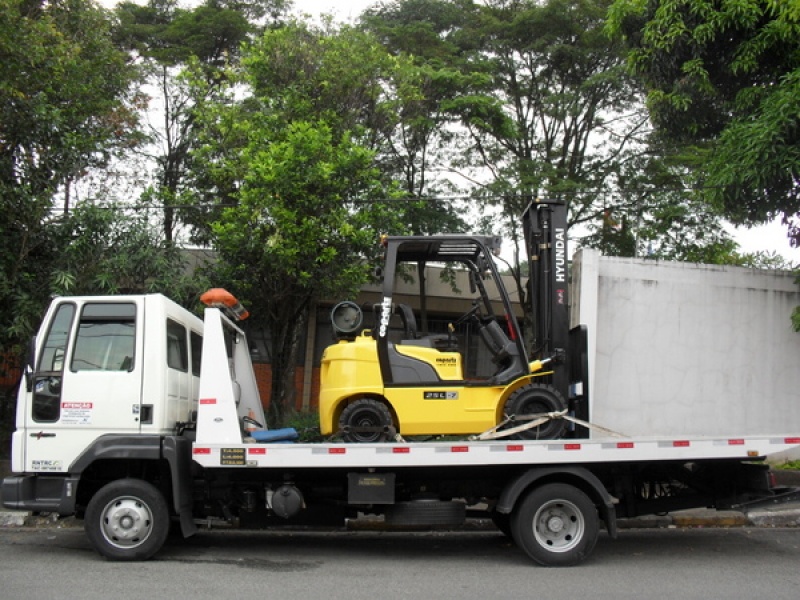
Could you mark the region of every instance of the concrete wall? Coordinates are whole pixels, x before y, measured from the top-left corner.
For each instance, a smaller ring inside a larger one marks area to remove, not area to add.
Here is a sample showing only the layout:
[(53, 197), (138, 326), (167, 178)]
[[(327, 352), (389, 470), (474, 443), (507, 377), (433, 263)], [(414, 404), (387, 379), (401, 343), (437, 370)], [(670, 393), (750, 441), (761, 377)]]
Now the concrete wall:
[(589, 325), (591, 388), (591, 421), (628, 435), (723, 435), (800, 434), (800, 334), (792, 331), (790, 313), (800, 302), (800, 293), (791, 273), (703, 265), (601, 257), (595, 250), (577, 253), (573, 266), (573, 321)]

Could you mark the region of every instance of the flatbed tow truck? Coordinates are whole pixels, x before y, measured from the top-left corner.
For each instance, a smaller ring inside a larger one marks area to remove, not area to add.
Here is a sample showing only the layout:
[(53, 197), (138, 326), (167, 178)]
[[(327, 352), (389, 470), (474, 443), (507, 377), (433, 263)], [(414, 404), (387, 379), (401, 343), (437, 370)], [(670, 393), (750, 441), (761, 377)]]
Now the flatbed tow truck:
[(299, 524), (340, 524), (367, 514), (381, 516), (392, 529), (457, 526), (470, 517), (488, 517), (536, 563), (549, 566), (576, 565), (591, 555), (602, 526), (612, 538), (617, 535), (617, 519), (702, 507), (747, 511), (752, 506), (798, 498), (795, 490), (774, 488), (764, 458), (800, 447), (800, 430), (779, 435), (654, 439), (598, 434), (592, 438), (532, 439), (466, 437), (436, 441), (408, 441), (401, 437), (379, 442), (349, 443), (335, 437), (319, 443), (300, 443), (293, 429), (266, 429), (245, 333), (235, 321), (246, 312), (230, 294), (216, 289), (207, 295), (203, 320), (161, 295), (66, 297), (54, 299), (33, 342), (19, 391), (12, 451), (12, 475), (2, 480), (3, 503), (6, 508), (82, 518), (88, 539), (100, 555), (112, 560), (145, 560), (158, 553), (174, 525), (188, 538), (202, 526), (227, 523), (249, 528)]

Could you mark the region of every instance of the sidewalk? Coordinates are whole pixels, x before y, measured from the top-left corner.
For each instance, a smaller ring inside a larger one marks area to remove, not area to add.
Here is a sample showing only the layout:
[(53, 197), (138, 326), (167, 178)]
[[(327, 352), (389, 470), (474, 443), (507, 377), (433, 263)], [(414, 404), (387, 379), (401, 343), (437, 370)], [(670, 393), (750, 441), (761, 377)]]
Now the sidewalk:
[(761, 508), (750, 511), (746, 514), (736, 511), (718, 511), (714, 509), (694, 509), (679, 511), (665, 515), (651, 515), (627, 519), (618, 519), (618, 525), (620, 529), (665, 528), (698, 528), (761, 527), (800, 527), (800, 503), (789, 503), (768, 508)]

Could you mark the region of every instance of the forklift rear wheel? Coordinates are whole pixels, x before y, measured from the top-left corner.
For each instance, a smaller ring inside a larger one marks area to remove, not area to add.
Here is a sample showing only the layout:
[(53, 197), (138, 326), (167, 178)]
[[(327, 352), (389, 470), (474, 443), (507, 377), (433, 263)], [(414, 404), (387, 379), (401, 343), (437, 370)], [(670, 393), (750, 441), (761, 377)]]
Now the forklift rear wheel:
[[(550, 386), (541, 384), (528, 384), (513, 392), (506, 402), (505, 407), (505, 414), (519, 417), (554, 412), (560, 412), (566, 409), (566, 403), (560, 393)], [(566, 427), (566, 421), (559, 418), (553, 418), (538, 426), (520, 432), (516, 435), (521, 439), (532, 440), (546, 440), (559, 439), (563, 434)], [(516, 425), (525, 424), (520, 420)]]
[(531, 559), (544, 566), (570, 566), (578, 564), (590, 555), (596, 544), (599, 530), (597, 509), (589, 497), (581, 490), (571, 485), (559, 483), (550, 483), (535, 489), (522, 499), (512, 514), (511, 525), (513, 537), (518, 546), (526, 552)]
[(88, 504), (85, 515), (85, 528), (88, 539), (99, 554), (109, 559), (127, 561), (149, 559), (161, 548), (165, 541), (170, 529), (169, 509), (161, 492), (150, 483), (136, 479), (123, 479), (107, 484), (94, 495)]
[(390, 441), (392, 437), (393, 419), (391, 413), (386, 405), (378, 400), (367, 398), (363, 398), (352, 402), (343, 410), (339, 420), (339, 427), (343, 434), (344, 441), (354, 443), (376, 443)]

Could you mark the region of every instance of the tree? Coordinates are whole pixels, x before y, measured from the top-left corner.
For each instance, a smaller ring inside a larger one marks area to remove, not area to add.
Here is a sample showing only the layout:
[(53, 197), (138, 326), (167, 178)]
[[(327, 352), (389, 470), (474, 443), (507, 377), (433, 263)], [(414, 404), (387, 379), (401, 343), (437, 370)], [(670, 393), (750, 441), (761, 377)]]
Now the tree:
[(153, 125), (150, 132), (152, 159), (157, 166), (154, 180), (144, 194), (144, 200), (163, 208), (163, 229), (166, 240), (172, 242), (183, 220), (190, 219), (182, 207), (193, 195), (186, 185), (191, 150), (195, 142), (193, 104), (196, 100), (178, 73), (191, 64), (201, 67), (195, 70), (207, 81), (206, 93), (213, 94), (222, 82), (225, 67), (238, 61), (242, 44), (261, 27), (256, 23), (267, 15), (277, 19), (287, 4), (286, 0), (223, 1), (210, 0), (190, 9), (180, 8), (174, 0), (150, 0), (145, 6), (126, 1), (117, 6), (115, 36), (117, 43), (131, 52), (140, 63), (143, 80), (157, 89), (156, 110), (148, 105), (147, 110), (158, 114), (161, 120)]
[(570, 204), (572, 224), (596, 219), (603, 213), (598, 198), (610, 198), (623, 162), (634, 151), (646, 117), (637, 102), (637, 89), (625, 71), (623, 47), (604, 36), (605, 0), (550, 0), (543, 2), (516, 0), (494, 0), (480, 3), (469, 0), (403, 0), (371, 10), (365, 21), (394, 52), (413, 53), (419, 63), (442, 72), (458, 72), (458, 85), (439, 86), (440, 103), (460, 138), (452, 146), (449, 168), (470, 183), (475, 210), (481, 217), (477, 228), (494, 230), (499, 223), (510, 239), (514, 255), (510, 267), (524, 305), (528, 304), (520, 257), (524, 253), (520, 218), (529, 201), (540, 196), (561, 198)]
[(607, 204), (604, 195), (602, 220), (586, 224), (592, 234), (581, 240), (581, 244), (599, 249), (606, 255), (636, 257), (715, 264), (738, 264), (740, 258), (736, 251), (737, 245), (723, 227), (721, 212), (708, 204), (694, 187), (691, 148), (681, 153), (650, 136), (648, 140), (647, 152), (629, 157), (619, 165), (618, 178), (619, 186), (614, 192), (615, 199)]
[(550, 0), (544, 3), (495, 0), (477, 12), (473, 37), (482, 40), (478, 63), (492, 78), (489, 94), (503, 105), (503, 114), (485, 117), (470, 104), (469, 99), (465, 102), (463, 116), (475, 142), (475, 157), (493, 172), (494, 178), (486, 193), (490, 202), (499, 197), (501, 212), (515, 231), (518, 217), (531, 199), (540, 195), (564, 199), (569, 204), (571, 225), (595, 219), (601, 210), (595, 199), (613, 190), (620, 165), (633, 151), (646, 122), (637, 102), (637, 88), (625, 73), (621, 46), (607, 41), (602, 30), (606, 2), (586, 0)]
[(64, 199), (64, 211), (68, 210), (68, 184), (88, 168), (106, 164), (117, 148), (127, 140), (127, 130), (133, 119), (126, 102), (133, 74), (123, 54), (111, 44), (107, 13), (86, 0), (39, 1), (0, 0), (0, 119), (0, 300), (4, 307), (0, 321), (0, 347), (16, 352), (29, 336), (50, 295), (50, 271), (60, 249), (54, 238), (52, 215), (58, 202)]
[(61, 295), (98, 295), (162, 293), (184, 306), (195, 307), (200, 295), (209, 286), (202, 274), (202, 267), (189, 273), (187, 254), (164, 239), (159, 229), (151, 221), (151, 210), (126, 211), (116, 205), (99, 205), (86, 202), (80, 205), (68, 215), (55, 219), (52, 224), (54, 244), (58, 250), (50, 277), (50, 293)]
[(353, 30), (324, 34), (296, 25), (268, 32), (249, 50), (242, 63), (250, 95), (232, 99), (229, 105), (211, 102), (200, 105), (200, 121), (205, 125), (204, 144), (198, 154), (199, 178), (220, 191), (230, 206), (220, 208), (211, 226), (213, 243), (221, 258), (216, 277), (250, 306), (255, 324), (267, 331), (273, 376), (269, 410), (270, 426), (282, 424), (293, 394), (293, 374), (300, 333), (316, 300), (354, 293), (369, 275), (369, 256), (377, 250), (378, 233), (393, 230), (389, 196), (367, 142), (374, 133), (364, 123), (378, 111), (383, 92), (383, 62), (386, 57), (379, 47)]
[(696, 176), (706, 200), (722, 208), (728, 219), (737, 224), (754, 224), (782, 216), (796, 245), (800, 240), (800, 12), (797, 1), (773, 0), (733, 0), (726, 2), (709, 2), (705, 0), (660, 1), (652, 0), (616, 0), (609, 13), (608, 30), (628, 44), (630, 65), (647, 88), (647, 105), (660, 134), (679, 143), (694, 145), (703, 163)]

